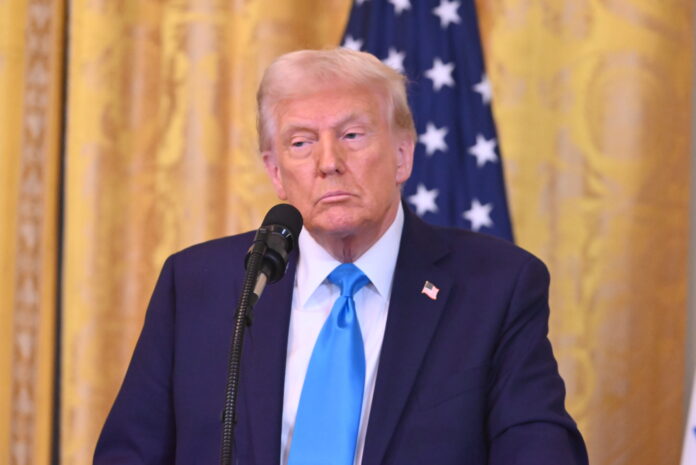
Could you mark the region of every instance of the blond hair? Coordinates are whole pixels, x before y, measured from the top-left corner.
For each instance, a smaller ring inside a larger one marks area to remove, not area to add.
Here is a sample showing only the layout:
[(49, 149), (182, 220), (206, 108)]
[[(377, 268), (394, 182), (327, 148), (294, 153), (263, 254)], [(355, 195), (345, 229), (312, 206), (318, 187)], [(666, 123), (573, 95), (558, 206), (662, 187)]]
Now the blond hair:
[(358, 86), (373, 86), (385, 92), (387, 99), (387, 109), (391, 114), (391, 121), (395, 129), (407, 131), (411, 137), (415, 138), (415, 129), (406, 94), (406, 78), (371, 54), (343, 48), (328, 50), (303, 50), (291, 52), (278, 57), (266, 70), (262, 78), (257, 94), (257, 126), (260, 152), (271, 150), (274, 127), (274, 109), (281, 100), (301, 96), (310, 92), (316, 85), (337, 82), (346, 83)]

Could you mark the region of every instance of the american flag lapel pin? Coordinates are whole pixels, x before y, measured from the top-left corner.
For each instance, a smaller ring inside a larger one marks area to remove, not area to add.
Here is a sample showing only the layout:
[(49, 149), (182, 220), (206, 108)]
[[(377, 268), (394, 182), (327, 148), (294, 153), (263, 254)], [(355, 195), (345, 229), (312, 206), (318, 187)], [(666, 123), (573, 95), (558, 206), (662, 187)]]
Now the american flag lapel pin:
[(421, 293), (426, 295), (428, 297), (433, 300), (436, 300), (439, 292), (439, 288), (429, 281), (426, 281), (421, 291)]

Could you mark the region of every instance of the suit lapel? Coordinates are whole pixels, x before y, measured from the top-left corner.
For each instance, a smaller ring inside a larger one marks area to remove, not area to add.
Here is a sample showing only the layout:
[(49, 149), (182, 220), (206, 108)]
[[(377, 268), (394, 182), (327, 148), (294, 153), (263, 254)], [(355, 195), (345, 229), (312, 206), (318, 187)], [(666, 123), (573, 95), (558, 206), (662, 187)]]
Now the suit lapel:
[[(424, 223), (404, 206), (405, 214), (404, 230), (397, 262), (384, 339), (381, 352), (375, 389), (369, 421), (362, 463), (382, 463), (390, 441), (399, 422), (450, 291), (452, 279), (447, 272), (436, 265), (437, 260), (448, 254), (449, 250), (435, 230)], [(421, 292), (426, 281), (433, 283), (439, 290), (436, 299), (432, 299)]]
[(290, 259), (290, 264), (285, 276), (278, 282), (268, 286), (254, 309), (252, 325), (248, 329), (244, 346), (244, 357), (248, 363), (243, 364), (241, 375), (246, 389), (245, 401), (247, 420), (249, 427), (255, 462), (260, 464), (277, 463), (280, 457), (280, 445), (288, 330), (297, 259), (298, 253), (292, 252)]

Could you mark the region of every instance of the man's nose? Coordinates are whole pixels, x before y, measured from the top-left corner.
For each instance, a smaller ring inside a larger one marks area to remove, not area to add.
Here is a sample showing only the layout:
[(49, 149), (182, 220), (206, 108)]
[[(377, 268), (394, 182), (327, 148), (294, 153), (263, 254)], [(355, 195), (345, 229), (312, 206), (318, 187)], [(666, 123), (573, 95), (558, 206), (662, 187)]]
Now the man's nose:
[(343, 172), (344, 162), (344, 153), (339, 141), (335, 137), (325, 137), (320, 140), (318, 158), (317, 163), (319, 172), (324, 175), (330, 174), (341, 173)]

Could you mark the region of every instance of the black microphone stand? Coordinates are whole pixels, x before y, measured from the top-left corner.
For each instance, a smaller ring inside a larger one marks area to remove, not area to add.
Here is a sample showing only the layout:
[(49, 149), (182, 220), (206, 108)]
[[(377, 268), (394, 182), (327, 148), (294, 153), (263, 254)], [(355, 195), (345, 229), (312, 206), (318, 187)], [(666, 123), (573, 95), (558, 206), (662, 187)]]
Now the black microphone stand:
[(222, 415), (223, 428), (221, 458), (221, 465), (231, 465), (234, 443), (234, 429), (237, 422), (236, 411), (240, 373), (241, 355), (245, 328), (251, 324), (251, 316), (253, 308), (261, 295), (267, 282), (272, 284), (282, 278), (287, 267), (289, 252), (293, 250), (302, 227), (302, 217), (297, 209), (287, 204), (279, 204), (269, 210), (262, 225), (257, 231), (252, 244), (246, 255), (245, 264), (246, 271), (235, 318), (230, 351), (224, 409)]
[(259, 272), (262, 266), (264, 255), (267, 250), (266, 239), (269, 233), (268, 228), (260, 228), (250, 249), (246, 266), (246, 272), (235, 318), (232, 340), (228, 365), (228, 373), (225, 398), (225, 406), (222, 414), (223, 430), (221, 456), (221, 465), (230, 465), (233, 453), (234, 428), (237, 422), (236, 413), (236, 404), (238, 392), (242, 346), (245, 327), (251, 324), (251, 313), (267, 281), (267, 275)]

